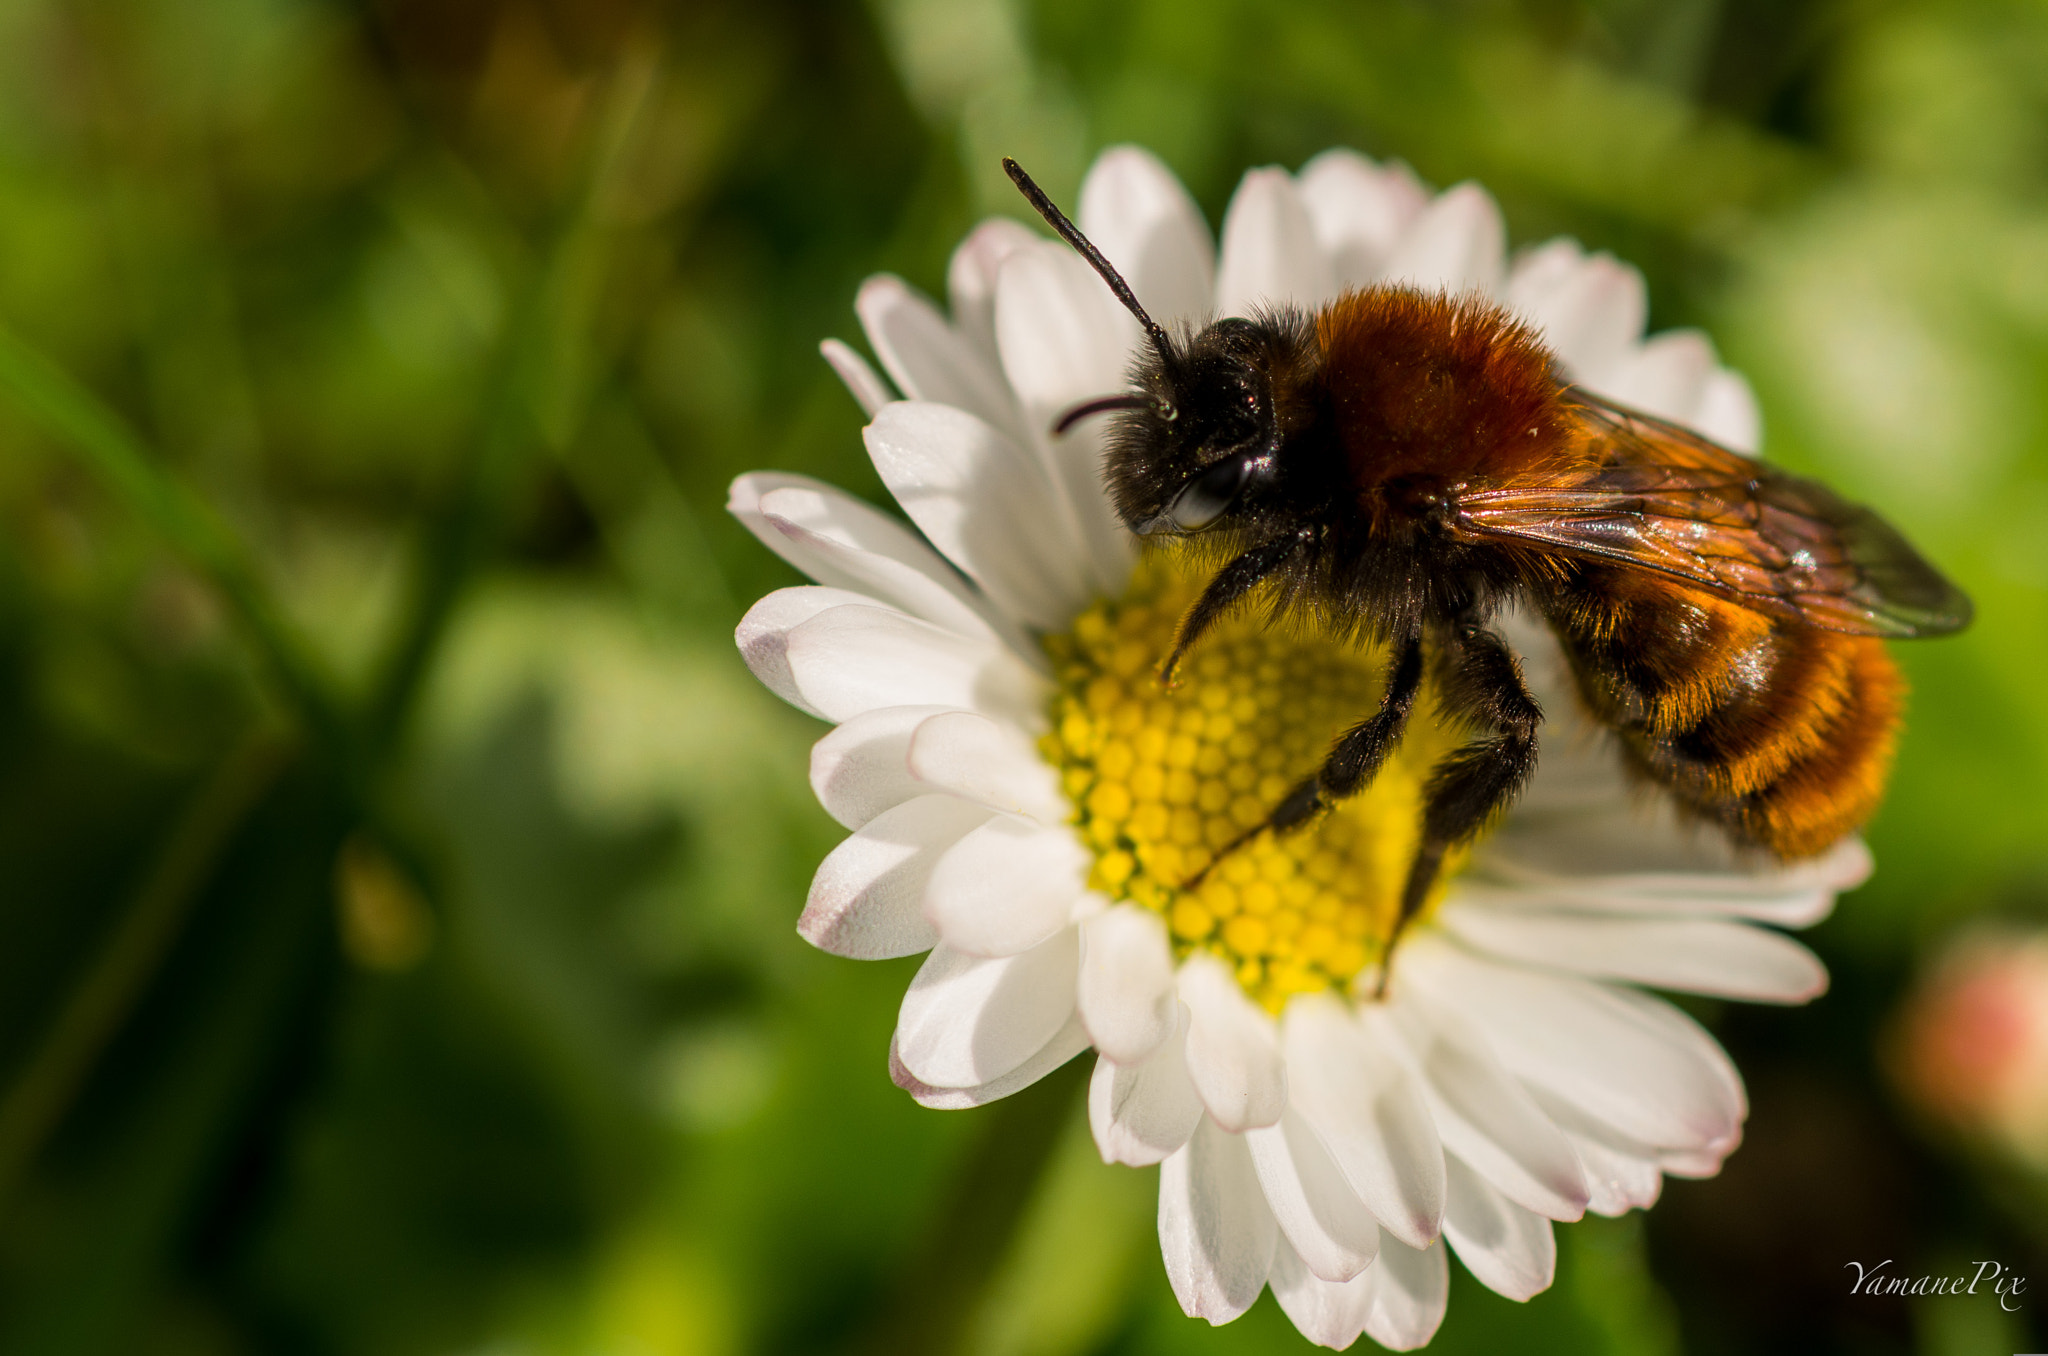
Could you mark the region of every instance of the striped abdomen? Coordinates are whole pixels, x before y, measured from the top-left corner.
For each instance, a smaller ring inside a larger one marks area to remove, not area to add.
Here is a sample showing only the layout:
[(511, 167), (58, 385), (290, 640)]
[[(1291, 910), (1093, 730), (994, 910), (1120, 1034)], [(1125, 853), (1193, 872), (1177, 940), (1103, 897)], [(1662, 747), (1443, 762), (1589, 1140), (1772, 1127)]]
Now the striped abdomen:
[(1594, 715), (1618, 732), (1634, 764), (1698, 815), (1724, 826), (1737, 840), (1791, 859), (1817, 855), (1866, 822), (1881, 798), (1900, 714), (1902, 682), (1881, 641), (1777, 620), (1643, 572), (1601, 571), (1584, 579), (1552, 617)]

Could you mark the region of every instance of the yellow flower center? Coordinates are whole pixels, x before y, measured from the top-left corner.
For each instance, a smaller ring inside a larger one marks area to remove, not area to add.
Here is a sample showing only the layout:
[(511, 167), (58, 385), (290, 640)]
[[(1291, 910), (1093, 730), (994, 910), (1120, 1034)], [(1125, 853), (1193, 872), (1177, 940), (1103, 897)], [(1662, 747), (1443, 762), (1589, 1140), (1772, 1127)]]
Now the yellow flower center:
[(1438, 720), (1426, 690), (1404, 737), (1370, 786), (1308, 826), (1285, 835), (1262, 833), (1223, 857), (1193, 891), (1185, 884), (1233, 840), (1263, 821), (1292, 788), (1317, 770), (1338, 736), (1376, 709), (1384, 681), (1384, 651), (1294, 625), (1272, 625), (1261, 599), (1219, 624), (1184, 659), (1174, 688), (1165, 688), (1156, 677), (1180, 618), (1207, 580), (1176, 561), (1153, 557), (1141, 565), (1127, 594), (1082, 613), (1071, 631), (1044, 641), (1059, 679), (1043, 755), (1060, 770), (1078, 830), (1096, 857), (1089, 884), (1115, 900), (1130, 900), (1165, 916), (1178, 954), (1207, 950), (1229, 962), (1249, 996), (1277, 1014), (1292, 994), (1347, 987), (1384, 953), (1419, 832), (1421, 789), (1430, 768), (1459, 738)]

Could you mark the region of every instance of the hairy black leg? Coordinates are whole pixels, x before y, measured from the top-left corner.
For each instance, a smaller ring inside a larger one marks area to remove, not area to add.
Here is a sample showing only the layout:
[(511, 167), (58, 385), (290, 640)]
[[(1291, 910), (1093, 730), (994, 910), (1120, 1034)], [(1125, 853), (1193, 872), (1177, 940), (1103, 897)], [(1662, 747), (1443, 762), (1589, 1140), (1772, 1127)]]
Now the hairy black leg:
[[(1422, 833), (1387, 944), (1389, 961), (1395, 944), (1426, 901), (1448, 851), (1477, 834), (1494, 815), (1517, 799), (1535, 768), (1541, 709), (1523, 680), (1518, 659), (1499, 635), (1475, 622), (1459, 622), (1453, 631), (1452, 667), (1440, 699), (1444, 714), (1488, 733), (1445, 756), (1432, 771), (1424, 790)], [(1378, 990), (1383, 994), (1390, 965), (1383, 963)]]
[(1219, 570), (1180, 621), (1174, 645), (1160, 672), (1160, 682), (1170, 686), (1181, 658), (1210, 626), (1257, 585), (1275, 573), (1308, 544), (1311, 534), (1307, 531), (1276, 539), (1245, 551)]
[(1295, 786), (1266, 819), (1227, 843), (1183, 888), (1194, 889), (1219, 862), (1267, 829), (1282, 833), (1300, 825), (1337, 800), (1356, 794), (1371, 782), (1403, 732), (1423, 677), (1422, 647), (1419, 636), (1404, 640), (1389, 665), (1386, 685), (1378, 711), (1338, 738), (1318, 772)]

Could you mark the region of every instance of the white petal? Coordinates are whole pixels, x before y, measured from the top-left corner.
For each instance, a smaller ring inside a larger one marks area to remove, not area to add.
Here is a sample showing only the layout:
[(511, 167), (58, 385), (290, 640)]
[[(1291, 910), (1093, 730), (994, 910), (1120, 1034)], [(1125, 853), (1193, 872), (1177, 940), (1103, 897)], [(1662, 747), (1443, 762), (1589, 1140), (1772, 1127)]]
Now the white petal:
[(1539, 1089), (1538, 1100), (1569, 1141), (1584, 1168), (1590, 1195), (1588, 1210), (1612, 1218), (1633, 1209), (1648, 1209), (1661, 1195), (1662, 1175), (1657, 1159), (1659, 1152), (1635, 1142), (1577, 1108)]
[(1504, 272), (1505, 228), (1497, 206), (1485, 190), (1470, 182), (1455, 186), (1439, 195), (1408, 227), (1387, 262), (1384, 276), (1388, 282), (1404, 282), (1424, 290), (1444, 289), (1454, 295), (1472, 289), (1491, 295), (1499, 290)]
[(922, 722), (950, 708), (928, 706), (878, 708), (856, 716), (838, 726), (814, 744), (810, 762), (810, 783), (822, 807), (846, 828), (857, 829), (885, 811), (914, 798), (932, 793), (935, 788), (912, 776), (907, 762), (911, 736)]
[(1153, 153), (1133, 145), (1110, 147), (1098, 157), (1080, 189), (1078, 221), (1081, 229), (1126, 280), (1150, 316), (1171, 330), (1178, 321), (1197, 323), (1206, 318), (1213, 294), (1214, 249), (1208, 228), (1196, 204), (1172, 172)]
[(977, 1107), (1007, 1096), (1032, 1084), (1066, 1063), (1087, 1048), (1087, 1036), (1075, 1016), (1069, 1020), (1044, 1046), (1009, 1073), (985, 1083), (966, 1088), (939, 1088), (920, 1082), (902, 1062), (892, 1038), (890, 1064), (892, 1080), (926, 1108), (950, 1110)]
[(1134, 1064), (1119, 1064), (1104, 1056), (1098, 1059), (1089, 1090), (1090, 1123), (1095, 1141), (1104, 1161), (1142, 1167), (1160, 1162), (1186, 1144), (1205, 1114), (1187, 1070), (1185, 1057), (1186, 1007), (1175, 1003), (1176, 1024), (1171, 1033), (1144, 1061)]
[(1337, 148), (1317, 155), (1303, 167), (1298, 180), (1300, 194), (1324, 253), (1331, 259), (1337, 288), (1361, 287), (1377, 279), (1399, 238), (1428, 202), (1428, 195), (1407, 166), (1398, 162), (1380, 166), (1354, 151)]
[(1416, 1080), (1393, 1051), (1394, 1036), (1381, 1030), (1379, 1014), (1356, 1015), (1336, 995), (1303, 995), (1289, 1002), (1281, 1024), (1291, 1103), (1314, 1126), (1356, 1192), (1388, 1232), (1415, 1248), (1427, 1247), (1438, 1235), (1444, 1208), (1445, 1178), (1441, 1145)]
[(1658, 334), (1612, 368), (1600, 381), (1587, 383), (1594, 390), (1622, 404), (1680, 423), (1687, 423), (1699, 407), (1716, 364), (1712, 345), (1699, 330), (1676, 330)]
[(897, 398), (895, 394), (859, 353), (840, 340), (828, 338), (820, 343), (821, 354), (859, 404), (864, 414), (871, 417), (884, 405)]
[(1029, 953), (992, 959), (966, 956), (940, 943), (932, 952), (905, 994), (897, 1027), (897, 1051), (905, 1067), (918, 1081), (938, 1087), (969, 1088), (1009, 1075), (1040, 1049), (1073, 1017), (1074, 972), (1077, 959), (1075, 933), (1070, 928)]
[(948, 291), (955, 329), (974, 346), (991, 371), (1000, 365), (994, 334), (995, 293), (1002, 262), (1016, 249), (1036, 243), (1042, 238), (1018, 221), (1000, 217), (987, 220), (973, 230), (954, 252), (948, 269)]
[[(1098, 591), (1115, 594), (1125, 586), (1131, 562), (1132, 545), (1110, 506), (1101, 478), (1105, 421), (1088, 419), (1057, 438), (1049, 432), (1060, 415), (1077, 403), (1126, 390), (1126, 368), (1142, 336), (1137, 321), (1114, 298), (1101, 279), (1064, 244), (1043, 243), (1014, 252), (1004, 263), (998, 285), (996, 334), (1004, 372), (1016, 392), (1027, 437), (1064, 500), (1062, 522), (1071, 526), (1066, 539), (1080, 542), (1083, 564)], [(1042, 521), (1031, 526), (1042, 533), (1048, 525)]]
[(744, 660), (756, 678), (789, 703), (815, 716), (823, 714), (802, 692), (788, 660), (788, 637), (794, 629), (833, 608), (870, 603), (867, 596), (842, 589), (816, 586), (802, 586), (774, 591), (756, 602), (736, 627), (735, 640)]
[(783, 659), (803, 705), (830, 720), (844, 721), (864, 712), (888, 706), (939, 705), (979, 710), (1035, 725), (1042, 722), (1043, 680), (1006, 647), (986, 638), (959, 635), (884, 606), (851, 604), (828, 609), (788, 631), (783, 641)]
[(1556, 912), (1451, 902), (1439, 912), (1438, 922), (1466, 942), (1501, 958), (1595, 977), (1621, 979), (1649, 986), (1758, 1002), (1803, 1003), (1826, 991), (1828, 977), (1824, 966), (1809, 950), (1784, 935), (1743, 922), (1708, 918), (1651, 918)]
[(1509, 1201), (1469, 1166), (1454, 1156), (1449, 1160), (1450, 1194), (1444, 1234), (1468, 1270), (1486, 1286), (1511, 1300), (1525, 1301), (1549, 1287), (1555, 1275), (1556, 1251), (1551, 1222)]
[(909, 399), (955, 406), (1001, 428), (1015, 428), (1017, 407), (998, 370), (946, 322), (936, 308), (895, 276), (879, 275), (867, 279), (858, 293), (855, 307), (872, 347), (896, 385)]
[(1753, 391), (1744, 376), (1725, 368), (1718, 368), (1708, 377), (1696, 410), (1690, 420), (1691, 426), (1710, 439), (1732, 450), (1749, 455), (1756, 455), (1761, 445), (1761, 417)]
[(1030, 950), (1070, 927), (1075, 905), (1084, 891), (1089, 855), (1066, 826), (1049, 827), (1014, 815), (996, 814), (947, 851), (933, 870), (922, 901), (924, 914), (950, 949), (972, 956), (1013, 956)]
[(901, 401), (884, 408), (863, 433), (880, 478), (920, 530), (1009, 614), (1041, 629), (1060, 630), (1084, 607), (1095, 589), (1057, 493), (1034, 458), (985, 421), (950, 406)]
[(1009, 813), (1025, 815), (1047, 825), (1065, 825), (1069, 809), (1059, 787), (1058, 774), (1040, 757), (1032, 741), (1017, 727), (969, 711), (936, 713), (916, 728), (905, 750), (905, 766), (910, 776), (930, 789), (943, 789)]
[(1510, 1075), (1480, 1037), (1462, 1020), (1457, 1004), (1440, 998), (1436, 985), (1422, 986), (1415, 972), (1423, 969), (1423, 954), (1434, 939), (1424, 934), (1410, 936), (1394, 962), (1394, 997), (1386, 1008), (1423, 1077), (1425, 1098), (1447, 1153), (1461, 1157), (1513, 1200), (1552, 1219), (1571, 1220), (1582, 1216), (1588, 1196), (1580, 1167), (1565, 1140), (1522, 1085)]
[(1596, 384), (1635, 351), (1647, 314), (1647, 294), (1640, 272), (1603, 252), (1588, 256), (1575, 241), (1559, 238), (1529, 252), (1518, 260), (1505, 286), (1504, 301), (1540, 328), (1575, 380)]
[(1231, 1321), (1251, 1306), (1265, 1286), (1277, 1242), (1276, 1222), (1266, 1203), (1244, 1141), (1204, 1117), (1187, 1144), (1163, 1162), (1160, 1173), (1158, 1222), (1162, 1253), (1169, 1280), (1185, 1313), (1217, 1325)]
[(1320, 1279), (1282, 1238), (1276, 1247), (1269, 1283), (1277, 1302), (1302, 1335), (1315, 1344), (1340, 1351), (1352, 1345), (1363, 1332), (1371, 1310), (1374, 1289), (1370, 1271), (1339, 1283)]
[(816, 872), (797, 931), (808, 941), (826, 952), (854, 959), (882, 959), (930, 950), (939, 939), (922, 912), (922, 895), (935, 865), (949, 848), (990, 817), (987, 809), (945, 794), (913, 798), (880, 814), (828, 854)]
[(1109, 1059), (1125, 1064), (1144, 1060), (1173, 1033), (1181, 1009), (1175, 994), (1173, 955), (1164, 922), (1156, 912), (1126, 903), (1116, 905), (1082, 924), (1078, 1005), (1096, 1047)]
[(1694, 1179), (1710, 1178), (1718, 1174), (1727, 1155), (1732, 1152), (1737, 1142), (1722, 1142), (1696, 1149), (1667, 1149), (1656, 1152), (1661, 1171), (1671, 1176)]
[(1297, 1112), (1289, 1111), (1278, 1124), (1248, 1131), (1245, 1135), (1266, 1199), (1291, 1250), (1323, 1281), (1349, 1281), (1371, 1265), (1379, 1250), (1379, 1231), (1373, 1215), (1360, 1200), (1309, 1123)]
[(1221, 263), (1216, 283), (1218, 315), (1249, 316), (1261, 309), (1288, 304), (1312, 312), (1336, 294), (1336, 279), (1293, 178), (1277, 167), (1247, 171), (1226, 212), (1222, 229)]
[(1187, 1048), (1190, 1073), (1211, 1115), (1227, 1130), (1238, 1131), (1277, 1122), (1287, 1105), (1286, 1070), (1278, 1052), (1274, 1020), (1245, 995), (1227, 966), (1213, 955), (1198, 952), (1183, 963), (1178, 976), (1178, 994), (1192, 1014)]
[(1395, 974), (1463, 1013), (1522, 1079), (1585, 1111), (1593, 1118), (1648, 1146), (1687, 1148), (1715, 1142), (1737, 1133), (1746, 1111), (1739, 1080), (1725, 1054), (1697, 1025), (1666, 1003), (1613, 986), (1486, 961), (1433, 938), (1418, 936), (1407, 946)]
[(1447, 1305), (1449, 1278), (1445, 1249), (1441, 1239), (1419, 1252), (1389, 1240), (1384, 1242), (1378, 1262), (1365, 1276), (1370, 1279), (1374, 1299), (1364, 1329), (1380, 1346), (1397, 1351), (1413, 1350), (1428, 1344), (1440, 1325)]
[(1018, 649), (1023, 635), (990, 615), (961, 574), (899, 521), (829, 485), (800, 476), (759, 472), (739, 476), (731, 486), (727, 509), (779, 555), (822, 584), (861, 592), (962, 634), (996, 634)]

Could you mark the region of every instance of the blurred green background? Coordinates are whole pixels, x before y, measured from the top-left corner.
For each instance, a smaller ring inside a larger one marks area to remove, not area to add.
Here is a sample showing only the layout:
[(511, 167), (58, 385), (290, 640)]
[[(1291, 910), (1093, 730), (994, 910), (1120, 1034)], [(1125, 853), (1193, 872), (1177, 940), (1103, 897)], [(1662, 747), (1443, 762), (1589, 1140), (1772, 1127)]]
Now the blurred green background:
[[(816, 356), (866, 274), (887, 268), (938, 294), (949, 247), (984, 213), (1018, 211), (995, 157), (1017, 154), (1065, 201), (1103, 144), (1146, 143), (1182, 174), (1214, 222), (1243, 169), (1347, 145), (1496, 192), (1518, 245), (1567, 231), (1647, 270), (1655, 326), (1704, 325), (1759, 390), (1769, 455), (1878, 504), (1976, 596), (1980, 623), (1961, 639), (1899, 648), (1916, 693), (1891, 801), (1870, 834), (1881, 869), (1815, 936), (1836, 988), (1804, 1011), (1697, 1006), (1751, 1079), (1750, 1139), (1716, 1181), (1674, 1184), (1652, 1215), (1562, 1228), (1558, 1285), (1525, 1307), (1494, 1298), (1457, 1269), (1441, 1352), (2009, 1353), (2048, 1334), (2048, 1196), (2014, 1153), (1923, 1117), (1886, 1077), (1886, 1035), (1927, 956), (1972, 917), (2048, 918), (2048, 7), (1991, 0), (1557, 0), (1378, 3), (1032, 0), (0, 0), (0, 1352), (33, 1353), (1223, 1353), (1305, 1349), (1270, 1301), (1224, 1330), (1178, 1316), (1152, 1235), (1153, 1174), (1100, 1166), (1077, 1110), (1079, 1068), (982, 1113), (924, 1112), (889, 1084), (884, 1052), (911, 961), (862, 965), (815, 954), (792, 931), (812, 867), (838, 836), (803, 779), (814, 724), (755, 686), (729, 639), (748, 601), (796, 578), (722, 513), (725, 484), (745, 468), (802, 470), (883, 497), (861, 453), (859, 412)], [(1984, 1298), (1851, 1297), (1851, 1260), (1914, 1276), (1992, 1257), (2033, 1280), (2017, 1315)]]

